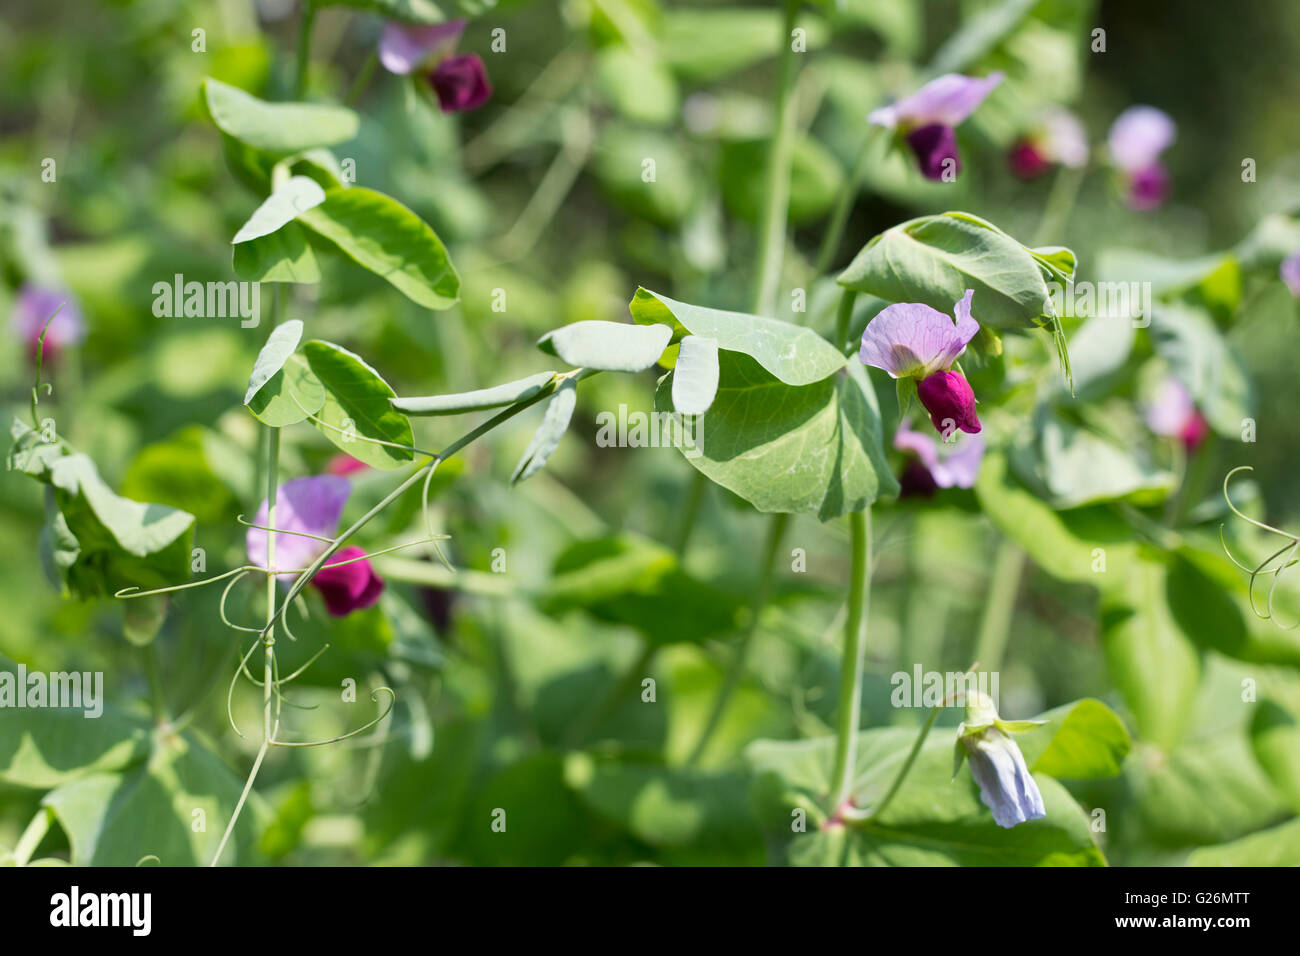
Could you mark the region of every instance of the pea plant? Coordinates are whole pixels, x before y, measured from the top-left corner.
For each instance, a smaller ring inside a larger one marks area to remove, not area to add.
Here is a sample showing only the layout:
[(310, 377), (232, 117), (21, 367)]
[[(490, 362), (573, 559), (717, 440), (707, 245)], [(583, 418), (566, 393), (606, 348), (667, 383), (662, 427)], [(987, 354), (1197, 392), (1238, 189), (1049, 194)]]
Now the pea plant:
[[(8, 469), (40, 487), (39, 528), (26, 542), (66, 602), (58, 628), (103, 637), (116, 679), (94, 719), (25, 680), (0, 687), (0, 781), (24, 796), (1, 806), (0, 858), (15, 864), (378, 862), (939, 865), (1300, 862), (1299, 592), (1288, 579), (1300, 538), (1252, 515), (1280, 464), (1256, 450), (1262, 406), (1241, 341), (1256, 309), (1294, 311), (1300, 219), (1268, 210), (1234, 246), (1182, 257), (1099, 239), (1103, 224), (1158, 216), (1177, 200), (1177, 124), (1162, 108), (1128, 104), (1096, 146), (1071, 105), (1097, 41), (1091, 4), (986, 4), (923, 56), (921, 3), (682, 7), (608, 0), (552, 5), (304, 0), (294, 30), (268, 19), (185, 70), (184, 146), (158, 163), (167, 221), (221, 256), (219, 283), (157, 271), (176, 249), (70, 254), (12, 225), (3, 245), (25, 365)], [(79, 361), (140, 307), (139, 278), (154, 276), (153, 318), (227, 326), (166, 337), (148, 364)], [(156, 378), (158, 433), (123, 466), (108, 409), (130, 411)], [(15, 225), (52, 216), (16, 189), (3, 195)], [(489, 239), (493, 213), (519, 206), (513, 226)], [(23, 645), (3, 670), (22, 668), (46, 658)], [(137, 291), (117, 308), (118, 261)], [(1047, 47), (1073, 83), (1044, 73)]]

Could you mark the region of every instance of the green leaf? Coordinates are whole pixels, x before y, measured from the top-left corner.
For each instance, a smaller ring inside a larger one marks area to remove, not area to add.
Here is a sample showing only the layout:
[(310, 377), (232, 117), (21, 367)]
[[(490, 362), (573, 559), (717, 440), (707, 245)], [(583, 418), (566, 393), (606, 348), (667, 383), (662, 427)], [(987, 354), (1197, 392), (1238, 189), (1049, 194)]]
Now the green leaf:
[(307, 176), (292, 176), (280, 186), (259, 206), (231, 240), (233, 244), (239, 244), (263, 237), (273, 233), (292, 221), (302, 212), (325, 201), (325, 192), (317, 182)]
[(1131, 740), (1120, 719), (1102, 702), (1089, 698), (1061, 706), (1040, 715), (1035, 719), (1045, 719), (1049, 723), (1036, 731), (1015, 738), (1031, 771), (1062, 779), (1096, 779), (1116, 776), (1121, 772), (1124, 760), (1131, 747)]
[(821, 381), (845, 366), (845, 357), (829, 343), (810, 329), (766, 317), (689, 305), (640, 287), (629, 306), (633, 318), (640, 324), (665, 323), (674, 328), (674, 338), (681, 338), (688, 334), (715, 339), (719, 349), (746, 354), (784, 384), (799, 386)]
[(1180, 627), (1166, 599), (1167, 566), (1147, 551), (1129, 567), (1123, 580), (1103, 594), (1102, 639), (1111, 676), (1133, 715), (1140, 738), (1170, 749), (1182, 738), (1188, 725), (1201, 676), (1200, 653)]
[(410, 209), (382, 193), (359, 187), (327, 190), (325, 202), (300, 214), (297, 220), (333, 243), (352, 260), (383, 278), (416, 303), (434, 310), (448, 309), (458, 301), (460, 280), (439, 237)]
[(283, 367), (272, 375), (247, 404), (253, 415), (269, 427), (283, 427), (297, 423), (319, 413), (326, 402), (326, 389), (310, 368), (303, 356), (295, 354), (290, 356)]
[(458, 13), (476, 15), (497, 6), (495, 0), (454, 0), (450, 3), (437, 3), (432, 0), (314, 0), (317, 6), (339, 6), (381, 14), (386, 18), (419, 25), (431, 25), (445, 22), (450, 18), (444, 11), (444, 7), (450, 6)]
[(369, 439), (411, 446), (414, 438), (409, 421), (390, 404), (395, 394), (389, 385), (360, 357), (334, 344), (314, 339), (301, 347), (312, 372), (324, 388), (326, 396), (318, 416), (324, 424), (312, 423), (341, 450), (375, 468), (388, 471), (414, 459), (408, 448), (396, 448), (364, 440)]
[(511, 475), (512, 484), (525, 480), (542, 468), (559, 443), (567, 429), (576, 404), (576, 380), (568, 377), (560, 385), (555, 394), (548, 403), (542, 421)]
[[(148, 445), (140, 450), (130, 464), (122, 482), (122, 494), (128, 498), (156, 502), (192, 513), (199, 525), (213, 524), (228, 516), (226, 509), (232, 504), (232, 496), (210, 465), (204, 441), (206, 431), (200, 426), (187, 426), (166, 440)], [(126, 601), (128, 610), (142, 604), (141, 600)]]
[(1156, 352), (1167, 361), (1172, 371), (1186, 386), (1213, 429), (1220, 434), (1240, 438), (1243, 418), (1254, 417), (1254, 395), (1249, 375), (1240, 359), (1221, 334), (1209, 315), (1202, 310), (1168, 303), (1155, 309), (1149, 330)]
[[(959, 211), (912, 219), (872, 238), (837, 279), (846, 288), (879, 296), (891, 302), (921, 302), (949, 315), (967, 289), (973, 289), (972, 314), (981, 326), (999, 331), (1024, 329), (1051, 324), (1056, 317), (1042, 265), (1026, 247), (990, 223)], [(1052, 254), (1053, 262), (1063, 262), (1063, 251)]]
[(657, 58), (644, 55), (624, 45), (612, 45), (599, 50), (596, 56), (594, 75), (597, 86), (603, 95), (623, 117), (632, 122), (656, 126), (669, 125), (678, 115), (680, 107), (680, 95), (676, 79)]
[(676, 228), (686, 220), (696, 204), (701, 172), (692, 165), (689, 154), (677, 139), (657, 131), (621, 123), (609, 123), (602, 130), (591, 168), (613, 201), (634, 215), (668, 228)]
[[(885, 460), (881, 440), (882, 428), (874, 393), (861, 365), (850, 365), (847, 375), (836, 375), (797, 388), (770, 376), (754, 359), (738, 352), (720, 352), (720, 379), (716, 397), (707, 415), (696, 418), (693, 441), (678, 445), (689, 462), (712, 480), (737, 494), (762, 512), (813, 513), (824, 521), (864, 508), (878, 497), (897, 495), (898, 485)], [(662, 379), (656, 393), (656, 411), (673, 411), (671, 397), (673, 373)]]
[(304, 325), (298, 320), (289, 320), (274, 328), (257, 356), (249, 381), (243, 404), (248, 405), (251, 400), (273, 375), (280, 371), (288, 359), (295, 351), (302, 335)]
[(129, 586), (149, 589), (172, 585), (188, 579), (190, 571), (190, 552), (195, 520), (193, 515), (164, 505), (142, 503), (115, 495), (100, 478), (91, 459), (79, 453), (59, 459), (49, 470), (54, 499), (68, 531), (75, 539), (78, 552), (65, 571), (65, 580), (72, 592), (82, 596), (104, 596)]
[[(818, 220), (829, 211), (843, 187), (844, 174), (835, 156), (809, 135), (795, 140), (790, 160), (789, 222), (797, 226)], [(759, 223), (767, 184), (765, 172), (771, 141), (765, 138), (748, 141), (728, 141), (723, 146), (719, 174), (723, 197), (730, 210), (750, 223)]]
[(421, 416), (454, 415), (512, 405), (535, 396), (554, 379), (556, 372), (546, 371), (494, 387), (456, 394), (402, 398), (394, 398), (391, 403), (395, 409), (408, 415)]
[(16, 417), (11, 425), (11, 434), (13, 441), (7, 460), (8, 469), (19, 471), (41, 481), (47, 481), (51, 465), (66, 454), (64, 446), (59, 442), (46, 442), (44, 436)]
[(89, 774), (121, 770), (143, 759), (149, 751), (150, 721), (107, 706), (99, 717), (89, 720), (82, 710), (51, 708), (21, 708), (0, 706), (0, 781), (17, 786), (39, 789), (48, 789)]
[(695, 415), (705, 413), (712, 405), (718, 389), (720, 370), (717, 340), (708, 337), (688, 335), (681, 340), (678, 355), (673, 369), (671, 398), (674, 409), (681, 414)]
[(1187, 857), (1185, 865), (1191, 867), (1291, 867), (1300, 866), (1300, 817), (1286, 823), (1225, 843), (1197, 848)]
[(659, 324), (648, 326), (597, 320), (584, 320), (567, 325), (548, 333), (540, 339), (538, 346), (542, 351), (557, 356), (572, 366), (613, 371), (638, 372), (650, 367), (657, 362), (672, 338), (673, 330), (669, 325)]
[(1300, 723), (1293, 713), (1266, 697), (1259, 702), (1249, 728), (1251, 748), (1258, 763), (1294, 812), (1300, 813)]
[[(782, 38), (781, 12), (775, 9), (745, 8), (707, 9), (675, 7), (663, 11), (660, 53), (669, 67), (693, 83), (707, 84), (754, 64), (776, 56), (789, 38)], [(814, 49), (826, 43), (828, 32), (823, 21), (804, 15), (798, 23), (806, 32), (808, 48)]]
[[(1047, 815), (1009, 829), (1000, 828), (980, 799), (977, 786), (966, 770), (952, 779), (952, 738), (935, 735), (926, 740), (905, 782), (878, 819), (843, 829), (842, 836), (819, 830), (810, 818), (808, 835), (795, 837), (789, 851), (791, 862), (877, 866), (1104, 866), (1106, 861), (1093, 840), (1088, 819), (1063, 786), (1047, 775), (1035, 774)], [(789, 840), (792, 807), (818, 807), (829, 791), (834, 739), (821, 738), (796, 742), (756, 741), (745, 750), (745, 758), (757, 778), (757, 797), (774, 840), (780, 832)], [(856, 806), (868, 808), (882, 799), (915, 741), (917, 729), (890, 728), (865, 731), (859, 737), (852, 794)]]
[(1122, 500), (1139, 505), (1150, 505), (1164, 500), (1178, 482), (1173, 473), (1154, 464), (1142, 446), (1123, 446), (1089, 428), (1080, 427), (1056, 415), (1042, 414), (1037, 421), (1037, 473), (1045, 484), (1053, 505), (1060, 509), (1069, 509), (1100, 502)]
[(285, 282), (310, 284), (319, 283), (321, 276), (319, 266), (302, 227), (295, 222), (291, 222), (271, 234), (234, 245), (232, 255), (232, 268), (240, 280), (256, 282)]
[(735, 629), (740, 603), (736, 597), (692, 577), (681, 568), (674, 552), (641, 536), (628, 533), (574, 543), (559, 555), (540, 606), (546, 613), (558, 615), (579, 607), (601, 620), (633, 627), (657, 644), (696, 642)]
[(932, 75), (964, 71), (978, 62), (996, 46), (1019, 27), (1038, 4), (1039, 0), (1002, 0), (1002, 2), (981, 8), (979, 13), (964, 20), (959, 29), (952, 33), (935, 54), (927, 72)]
[(330, 146), (353, 139), (359, 130), (358, 114), (344, 107), (304, 103), (268, 103), (242, 90), (209, 77), (201, 83), (204, 101), (211, 119), (224, 134), (252, 148), (276, 155), (288, 155), (315, 147)]

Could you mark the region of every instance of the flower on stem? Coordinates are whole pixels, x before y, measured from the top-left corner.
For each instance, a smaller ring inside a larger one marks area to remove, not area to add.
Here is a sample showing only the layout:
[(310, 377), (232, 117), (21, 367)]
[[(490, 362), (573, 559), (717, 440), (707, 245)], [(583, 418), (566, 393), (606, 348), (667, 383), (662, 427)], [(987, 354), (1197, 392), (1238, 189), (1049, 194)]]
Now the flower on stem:
[(1207, 421), (1196, 407), (1193, 397), (1183, 382), (1173, 375), (1169, 375), (1160, 383), (1151, 402), (1146, 405), (1144, 412), (1147, 425), (1154, 434), (1179, 439), (1189, 452), (1195, 451), (1208, 436), (1210, 429)]
[[(351, 488), (346, 479), (336, 475), (317, 475), (293, 479), (280, 486), (277, 492), (276, 528), (284, 532), (276, 535), (275, 569), (281, 581), (289, 582), (327, 550), (330, 539), (335, 533)], [(377, 603), (385, 585), (374, 571), (361, 548), (349, 545), (338, 550), (309, 582), (321, 592), (330, 615), (340, 617)], [(261, 528), (250, 528), (245, 539), (250, 563), (266, 569), (269, 533)], [(268, 527), (268, 503), (263, 500), (254, 523)]]
[(1279, 276), (1294, 297), (1300, 298), (1300, 252), (1296, 252), (1282, 261), (1279, 268)]
[(1160, 154), (1176, 141), (1177, 126), (1166, 113), (1152, 106), (1135, 106), (1127, 109), (1116, 118), (1109, 132), (1108, 143), (1111, 161), (1123, 177), (1126, 199), (1131, 207), (1140, 211), (1147, 211), (1159, 207), (1167, 197), (1170, 190), (1169, 175), (1159, 160)]
[(391, 72), (403, 76), (422, 70), (438, 98), (443, 112), (461, 112), (476, 109), (490, 98), (492, 90), (483, 61), (477, 54), (458, 54), (454, 52), (467, 22), (462, 19), (430, 26), (416, 26), (389, 22), (385, 27), (379, 41), (379, 58), (382, 65)]
[(928, 435), (912, 430), (910, 419), (904, 419), (894, 437), (894, 447), (912, 455), (900, 480), (900, 498), (917, 495), (928, 498), (939, 488), (970, 488), (974, 486), (985, 450), (984, 438), (975, 434), (955, 442), (938, 442)]
[(915, 154), (920, 171), (927, 179), (942, 181), (949, 169), (954, 177), (960, 170), (960, 160), (954, 128), (967, 118), (1002, 80), (1004, 74), (996, 72), (984, 78), (975, 78), (957, 74), (946, 74), (927, 83), (914, 93), (890, 105), (873, 111), (867, 118), (869, 123), (896, 130)]
[(894, 379), (914, 379), (918, 397), (929, 413), (934, 427), (947, 438), (956, 428), (971, 434), (981, 431), (972, 390), (964, 375), (949, 369), (979, 329), (971, 314), (972, 290), (968, 289), (962, 299), (954, 305), (955, 325), (952, 318), (922, 303), (898, 303), (881, 310), (868, 324), (862, 336), (860, 358), (863, 363), (884, 370)]
[(1015, 142), (1008, 157), (1012, 173), (1020, 179), (1032, 179), (1046, 172), (1054, 165), (1077, 169), (1087, 164), (1089, 148), (1086, 132), (1080, 120), (1070, 111), (1060, 108), (1053, 108), (1044, 112), (1033, 129)]
[(1041, 793), (1025, 762), (1023, 755), (1010, 735), (1032, 731), (1047, 721), (1006, 721), (1001, 719), (991, 698), (980, 691), (970, 691), (966, 701), (966, 719), (958, 728), (953, 774), (954, 780), (964, 758), (969, 757), (971, 773), (980, 790), (981, 802), (991, 810), (995, 823), (1005, 829), (1027, 821), (1044, 817), (1046, 813)]
[(44, 342), (44, 361), (53, 362), (64, 348), (80, 344), (86, 336), (85, 322), (75, 301), (66, 291), (50, 286), (24, 283), (15, 299), (11, 321), (12, 331), (25, 343), (29, 355), (34, 361), (39, 351), (42, 332), (49, 323)]

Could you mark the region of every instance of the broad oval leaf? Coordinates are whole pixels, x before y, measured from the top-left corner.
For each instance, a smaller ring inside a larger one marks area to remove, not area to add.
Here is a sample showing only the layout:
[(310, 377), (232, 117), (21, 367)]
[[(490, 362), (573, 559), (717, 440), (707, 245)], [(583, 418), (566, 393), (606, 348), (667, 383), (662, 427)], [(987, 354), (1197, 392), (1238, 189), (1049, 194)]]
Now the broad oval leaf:
[(232, 244), (238, 244), (269, 235), (292, 221), (302, 212), (320, 204), (325, 200), (325, 192), (315, 180), (305, 176), (292, 176), (271, 194), (254, 212), (232, 239)]
[(356, 113), (344, 107), (309, 103), (270, 103), (237, 88), (208, 77), (202, 83), (204, 102), (214, 123), (223, 133), (253, 148), (277, 155), (288, 155), (315, 147), (330, 146), (350, 140), (356, 136), (359, 126), (359, 119)]
[(349, 258), (383, 278), (418, 304), (437, 311), (449, 308), (458, 301), (460, 281), (441, 240), (419, 216), (391, 197), (366, 188), (328, 189), (324, 203), (300, 214), (299, 221), (334, 244)]
[(321, 274), (315, 255), (308, 244), (305, 232), (297, 222), (290, 222), (271, 234), (233, 245), (232, 264), (234, 272), (241, 280), (253, 282), (285, 282), (312, 284), (320, 282)]
[(846, 358), (824, 339), (811, 330), (772, 318), (689, 305), (640, 287), (629, 306), (634, 319), (641, 324), (666, 323), (672, 326), (678, 339), (688, 334), (714, 339), (721, 350), (746, 354), (786, 385), (807, 385), (824, 379), (845, 366)]
[[(879, 413), (871, 386), (862, 367), (856, 363), (844, 373), (796, 388), (778, 380), (747, 355), (728, 351), (720, 353), (720, 378), (716, 397), (709, 412), (684, 425), (678, 446), (690, 463), (713, 481), (733, 491), (762, 512), (812, 513), (825, 520), (863, 509), (878, 497), (896, 495), (899, 487), (884, 458)], [(660, 382), (656, 395), (656, 411), (673, 412), (671, 396), (673, 373)]]
[(548, 333), (539, 340), (538, 347), (543, 351), (556, 356), (573, 366), (611, 371), (638, 372), (650, 367), (658, 361), (671, 340), (673, 332), (669, 325), (657, 324), (648, 326), (597, 320), (584, 320), (567, 325)]
[(1113, 777), (1121, 772), (1124, 760), (1132, 746), (1127, 730), (1116, 714), (1098, 700), (1088, 698), (1058, 707), (1034, 718), (1049, 721), (1045, 726), (1016, 738), (1027, 764), (1033, 772), (1041, 772), (1060, 779), (1091, 779)]
[(512, 473), (511, 480), (512, 484), (526, 479), (541, 469), (558, 445), (569, 425), (576, 403), (576, 380), (568, 377), (561, 384), (555, 394), (548, 403), (541, 423)]
[(284, 366), (271, 377), (247, 403), (251, 412), (262, 423), (271, 427), (283, 427), (301, 422), (321, 411), (326, 399), (326, 390), (302, 356), (296, 354), (289, 357)]
[(419, 416), (435, 416), (460, 414), (511, 405), (537, 395), (555, 376), (555, 372), (547, 371), (489, 388), (454, 394), (403, 398), (399, 397), (392, 400), (393, 407), (404, 414)]
[(409, 448), (397, 448), (365, 440), (370, 439), (411, 446), (414, 438), (409, 421), (390, 404), (395, 393), (376, 371), (358, 356), (334, 344), (314, 339), (302, 345), (302, 352), (315, 376), (327, 392), (315, 426), (344, 452), (375, 468), (390, 470), (412, 460), (414, 455)]
[(286, 321), (274, 328), (257, 356), (249, 381), (244, 401), (246, 406), (253, 397), (274, 374), (280, 370), (296, 349), (303, 331), (303, 322), (295, 319)]
[(677, 412), (692, 415), (705, 413), (712, 405), (718, 389), (720, 372), (717, 340), (705, 337), (689, 335), (682, 339), (672, 375), (672, 404)]

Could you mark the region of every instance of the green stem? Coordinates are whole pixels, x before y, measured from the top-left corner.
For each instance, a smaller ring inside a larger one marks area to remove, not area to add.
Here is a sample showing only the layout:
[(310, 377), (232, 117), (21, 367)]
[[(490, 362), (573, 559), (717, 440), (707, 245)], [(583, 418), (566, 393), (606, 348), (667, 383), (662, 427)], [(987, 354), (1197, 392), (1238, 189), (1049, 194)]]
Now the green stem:
[(843, 236), (849, 215), (859, 192), (861, 179), (866, 169), (872, 142), (872, 134), (869, 126), (864, 134), (849, 174), (842, 187), (829, 221), (815, 261), (814, 270), (816, 276), (821, 276), (830, 268)]
[(313, 0), (304, 0), (303, 8), (300, 17), (297, 44), (297, 55), (294, 94), (294, 100), (301, 100), (305, 93), (310, 59), (310, 50), (311, 36), (316, 10)]
[(378, 65), (378, 55), (377, 50), (372, 50), (359, 72), (344, 101), (346, 105), (353, 106), (368, 85)]
[(640, 685), (658, 649), (657, 645), (646, 640), (640, 654), (621, 679), (616, 682), (598, 705), (572, 726), (565, 740), (565, 749), (573, 749), (580, 745), (587, 736), (595, 730), (625, 702), (632, 696)]
[(769, 316), (775, 309), (787, 228), (795, 111), (792, 107), (793, 80), (796, 70), (796, 54), (791, 37), (796, 24), (799, 0), (786, 0), (782, 32), (776, 104), (775, 133), (767, 159), (763, 206), (760, 219), (757, 281), (753, 299), (753, 312)]
[(854, 306), (858, 293), (849, 289), (845, 289), (841, 296), (837, 314), (836, 336), (834, 342), (837, 349), (843, 351), (845, 347)]
[(1038, 226), (1031, 241), (1031, 246), (1040, 246), (1052, 241), (1060, 241), (1061, 234), (1075, 205), (1086, 170), (1062, 167), (1057, 173)]
[(884, 796), (871, 810), (866, 820), (874, 820), (884, 811), (901, 787), (912, 767), (921, 748), (943, 707), (943, 705), (932, 708), (931, 712), (919, 732), (907, 757)]
[(168, 717), (162, 683), (157, 649), (155, 640), (148, 643), (142, 650), (145, 668), (150, 690), (152, 716), (155, 724), (162, 724), (168, 721)]
[(679, 556), (684, 555), (697, 518), (701, 504), (710, 480), (700, 471), (694, 469), (694, 473), (673, 545), (674, 549)]
[(53, 820), (54, 812), (52, 808), (43, 805), (37, 812), (19, 839), (13, 850), (14, 865), (18, 867), (26, 866), (49, 830)]
[(1007, 643), (1026, 558), (1025, 552), (1012, 540), (1004, 538), (1000, 544), (988, 585), (987, 598), (978, 635), (975, 658), (983, 671), (993, 672), (1000, 668)]
[(871, 569), (871, 519), (869, 509), (850, 514), (851, 562), (850, 585), (841, 674), (835, 759), (830, 792), (832, 814), (837, 814), (850, 795), (854, 775), (865, 650), (865, 626), (868, 613)]
[(714, 701), (708, 720), (687, 761), (688, 766), (695, 766), (703, 755), (725, 712), (728, 703), (743, 673), (750, 646), (769, 595), (775, 568), (776, 558), (789, 516), (778, 512), (770, 522), (763, 559), (751, 609), (751, 615), (724, 680), (723, 685)]

